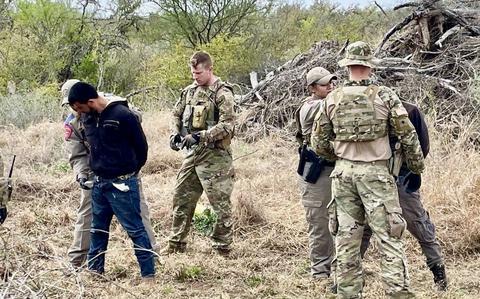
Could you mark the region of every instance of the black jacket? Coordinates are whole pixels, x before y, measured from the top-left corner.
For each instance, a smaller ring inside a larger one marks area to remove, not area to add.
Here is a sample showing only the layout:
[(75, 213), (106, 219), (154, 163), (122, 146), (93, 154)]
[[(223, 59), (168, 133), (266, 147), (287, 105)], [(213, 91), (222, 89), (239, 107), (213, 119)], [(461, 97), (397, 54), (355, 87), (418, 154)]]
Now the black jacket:
[(427, 125), (424, 119), (424, 116), (416, 105), (403, 101), (401, 102), (407, 111), (408, 116), (413, 125), (414, 126), (418, 136), (420, 144), (424, 157), (428, 156), (429, 150), (429, 137)]
[[(416, 131), (419, 139), (419, 141), (424, 157), (428, 155), (430, 147), (428, 129), (423, 114), (416, 105), (403, 101), (401, 102), (407, 111), (408, 116)], [(418, 190), (421, 184), (421, 176), (411, 173), (405, 163), (403, 163), (399, 175), (404, 177), (408, 175), (410, 176), (408, 181), (404, 182), (406, 185), (408, 192), (412, 192)]]
[(123, 175), (139, 171), (146, 162), (147, 158), (148, 146), (143, 130), (137, 118), (130, 110), (125, 102), (111, 102), (100, 114), (96, 113), (87, 114), (83, 116), (86, 138), (90, 146), (91, 151), (90, 156), (90, 166), (93, 172), (98, 176), (103, 178), (110, 179)]

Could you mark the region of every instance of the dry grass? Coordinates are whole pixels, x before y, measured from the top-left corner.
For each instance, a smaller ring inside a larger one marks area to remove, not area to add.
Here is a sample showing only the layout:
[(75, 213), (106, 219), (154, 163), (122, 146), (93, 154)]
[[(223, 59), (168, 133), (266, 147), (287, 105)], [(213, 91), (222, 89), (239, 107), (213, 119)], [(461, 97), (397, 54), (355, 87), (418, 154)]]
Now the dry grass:
[[(308, 267), (306, 225), (297, 190), (295, 169), (296, 159), (295, 145), (273, 136), (249, 144), (236, 140), (233, 145), (236, 171), (236, 182), (232, 198), (236, 223), (234, 250), (230, 259), (225, 259), (210, 252), (208, 238), (196, 233), (192, 234), (187, 253), (163, 258), (154, 284), (142, 284), (139, 280), (139, 270), (128, 238), (118, 224), (114, 223), (107, 256), (106, 277), (99, 279), (83, 271), (75, 272), (69, 267), (66, 252), (71, 240), (74, 219), (79, 193), (68, 165), (62, 141), (62, 125), (54, 123), (43, 123), (23, 130), (4, 128), (0, 135), (0, 147), (6, 165), (12, 153), (18, 154), (14, 197), (9, 207), (10, 216), (0, 230), (0, 275), (9, 276), (0, 285), (0, 297), (25, 298), (222, 298), (329, 298), (328, 284), (315, 282), (309, 278)], [(448, 273), (451, 280), (450, 290), (441, 297), (433, 291), (431, 274), (426, 267), (418, 245), (408, 236), (406, 241), (412, 285), (420, 298), (479, 298), (480, 252), (480, 220), (478, 215), (480, 187), (480, 154), (469, 148), (463, 139), (451, 140), (448, 129), (441, 132), (432, 131), (432, 151), (422, 189), (424, 204), (431, 214), (446, 255)], [(164, 244), (171, 224), (170, 209), (175, 176), (181, 161), (181, 154), (168, 149), (168, 113), (146, 114), (143, 124), (150, 143), (149, 160), (143, 171), (143, 182), (158, 239)], [(381, 298), (383, 293), (380, 280), (378, 260), (380, 254), (373, 248), (366, 259), (366, 269), (372, 272), (367, 278), (366, 294), (368, 298)], [(463, 126), (468, 132), (468, 121)]]

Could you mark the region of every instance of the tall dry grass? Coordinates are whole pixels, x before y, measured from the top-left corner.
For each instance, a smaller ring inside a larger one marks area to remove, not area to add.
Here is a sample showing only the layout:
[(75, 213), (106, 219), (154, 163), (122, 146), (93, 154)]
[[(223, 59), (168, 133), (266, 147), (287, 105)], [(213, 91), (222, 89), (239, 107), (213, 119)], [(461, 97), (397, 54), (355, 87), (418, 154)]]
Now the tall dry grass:
[[(0, 284), (0, 297), (23, 298), (261, 298), (329, 298), (328, 283), (315, 282), (309, 278), (308, 268), (306, 224), (298, 193), (295, 173), (297, 158), (295, 143), (272, 135), (251, 144), (236, 139), (233, 144), (235, 172), (235, 187), (232, 197), (235, 221), (234, 249), (229, 259), (211, 253), (209, 239), (196, 232), (190, 234), (187, 253), (161, 258), (157, 268), (157, 278), (154, 284), (142, 284), (130, 241), (116, 221), (112, 224), (105, 276), (100, 278), (89, 275), (86, 271), (76, 272), (69, 266), (66, 253), (71, 241), (79, 191), (67, 162), (61, 123), (41, 123), (22, 130), (9, 127), (0, 130), (0, 149), (6, 165), (13, 153), (17, 154), (18, 163), (15, 172), (15, 187), (13, 199), (9, 206), (10, 216), (0, 230), (0, 274), (5, 278)], [(420, 298), (479, 298), (480, 254), (480, 233), (479, 224), (480, 154), (469, 146), (465, 137), (471, 128), (468, 120), (463, 120), (465, 133), (454, 141), (447, 129), (440, 131), (431, 128), (432, 149), (422, 187), (423, 201), (437, 227), (437, 233), (444, 250), (451, 287), (443, 296), (437, 295), (432, 288), (432, 279), (418, 245), (409, 235), (406, 239), (406, 249), (409, 261), (412, 286)], [(151, 211), (153, 225), (159, 241), (165, 244), (171, 222), (171, 199), (176, 174), (182, 160), (181, 154), (168, 149), (168, 112), (146, 113), (143, 124), (150, 146), (148, 162), (142, 170), (144, 189)], [(366, 298), (383, 298), (378, 261), (380, 255), (374, 247), (367, 255), (365, 267), (370, 273), (367, 277)], [(200, 202), (208, 202), (204, 195)]]

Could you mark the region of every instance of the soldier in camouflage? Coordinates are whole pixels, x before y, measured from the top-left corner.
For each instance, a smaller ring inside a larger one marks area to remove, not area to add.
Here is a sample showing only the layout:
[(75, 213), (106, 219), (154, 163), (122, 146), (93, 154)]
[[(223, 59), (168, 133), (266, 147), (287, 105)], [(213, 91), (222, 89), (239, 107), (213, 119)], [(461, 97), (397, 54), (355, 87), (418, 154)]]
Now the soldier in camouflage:
[[(331, 180), (329, 176), (333, 169), (334, 163), (330, 162), (325, 165), (315, 182), (309, 182), (306, 177), (314, 162), (306, 161), (302, 170), (304, 172), (299, 177), (298, 182), (302, 200), (308, 225), (309, 247), (309, 255), (311, 263), (310, 271), (313, 278), (318, 279), (324, 279), (330, 276), (331, 270), (331, 264), (334, 254), (334, 247), (333, 240), (328, 228), (328, 211), (326, 207), (331, 198)], [(315, 67), (308, 72), (306, 77), (307, 85), (311, 95), (305, 99), (295, 113), (297, 129), (296, 138), (299, 144), (301, 151), (311, 149), (310, 140), (313, 124), (315, 116), (324, 104), (325, 97), (333, 90), (336, 77), (327, 70), (321, 67)]]
[[(74, 235), (72, 243), (68, 251), (69, 262), (76, 267), (81, 267), (86, 260), (90, 244), (90, 229), (92, 221), (92, 188), (94, 175), (89, 164), (89, 146), (86, 139), (83, 125), (80, 116), (77, 112), (73, 111), (67, 117), (64, 123), (64, 138), (70, 153), (69, 157), (69, 161), (75, 175), (76, 180), (80, 186), (80, 204), (77, 213), (77, 218), (74, 227)], [(158, 247), (155, 239), (155, 235), (150, 220), (149, 210), (144, 197), (140, 178), (138, 181), (139, 186), (141, 217), (151, 243), (153, 249), (157, 251)], [(63, 99), (62, 106), (68, 105), (68, 94), (72, 86), (76, 83), (81, 81), (74, 79), (69, 79), (62, 86), (61, 91)], [(106, 94), (102, 94), (108, 101), (126, 101), (126, 99)], [(138, 111), (132, 110), (140, 120), (141, 116)]]
[[(441, 250), (441, 247), (436, 237), (434, 224), (430, 218), (429, 214), (425, 209), (422, 203), (419, 190), (421, 183), (421, 179), (420, 175), (412, 173), (403, 162), (396, 179), (399, 196), (399, 202), (402, 209), (402, 215), (406, 221), (407, 225), (407, 229), (417, 240), (426, 258), (426, 263), (433, 275), (434, 282), (437, 290), (442, 291), (447, 290), (448, 282), (446, 275), (444, 261)], [(407, 102), (401, 101), (408, 114), (409, 118), (416, 130), (424, 157), (428, 156), (429, 150), (429, 137), (427, 125), (423, 115), (417, 106)], [(372, 233), (368, 225), (365, 228), (361, 245), (361, 254), (363, 258), (368, 247)]]
[(389, 143), (389, 136), (395, 136), (399, 138), (407, 166), (413, 173), (420, 174), (424, 168), (423, 156), (417, 135), (405, 109), (396, 94), (389, 88), (372, 84), (371, 73), (376, 61), (373, 57), (369, 45), (363, 42), (355, 42), (346, 48), (346, 57), (338, 63), (343, 67), (348, 67), (349, 77), (345, 84), (328, 95), (324, 108), (316, 116), (312, 134), (312, 146), (318, 154), (332, 160), (336, 160), (336, 165), (331, 174), (332, 182), (332, 200), (329, 204), (330, 214), (330, 230), (335, 236), (337, 260), (336, 276), (339, 298), (361, 298), (364, 285), (360, 249), (364, 227), (367, 221), (378, 241), (379, 248), (382, 254), (382, 275), (387, 295), (393, 298), (405, 298), (414, 297), (410, 290), (402, 238), (406, 224), (402, 216), (395, 181), (388, 167), (392, 153)]
[(232, 238), (231, 195), (233, 188), (233, 178), (232, 153), (230, 143), (234, 133), (234, 99), (231, 87), (213, 74), (213, 64), (208, 52), (197, 52), (190, 58), (190, 68), (195, 82), (184, 89), (173, 111), (173, 133), (170, 139), (170, 147), (175, 150), (185, 149), (185, 158), (179, 171), (173, 197), (173, 221), (168, 246), (162, 253), (184, 252), (186, 248), (186, 240), (196, 205), (202, 193), (205, 192), (217, 217), (211, 237), (213, 249), (222, 254), (229, 254)]

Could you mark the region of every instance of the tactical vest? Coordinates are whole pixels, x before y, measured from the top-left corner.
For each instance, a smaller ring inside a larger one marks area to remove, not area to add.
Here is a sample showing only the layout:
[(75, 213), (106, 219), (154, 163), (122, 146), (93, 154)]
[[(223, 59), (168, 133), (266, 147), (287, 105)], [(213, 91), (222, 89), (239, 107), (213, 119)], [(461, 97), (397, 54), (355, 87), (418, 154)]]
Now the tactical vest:
[(185, 97), (186, 105), (182, 117), (182, 123), (188, 134), (208, 129), (218, 124), (219, 118), (219, 109), (217, 103), (217, 94), (224, 86), (233, 92), (232, 86), (224, 82), (220, 82), (214, 90), (202, 88), (196, 84), (188, 87), (183, 91), (181, 96)]
[[(188, 87), (182, 92), (181, 97), (185, 99), (185, 108), (182, 117), (182, 127), (181, 134), (184, 136), (188, 134), (195, 133), (203, 130), (207, 130), (218, 124), (219, 120), (219, 110), (217, 100), (218, 93), (224, 86), (233, 92), (232, 86), (225, 82), (219, 81), (221, 82), (216, 83), (215, 89), (205, 88), (196, 85), (192, 85)], [(208, 147), (215, 148), (228, 149), (230, 145), (232, 136), (228, 136), (220, 140), (207, 144)]]
[(341, 87), (333, 93), (334, 99), (335, 107), (332, 113), (333, 115), (332, 121), (334, 129), (334, 133), (336, 134), (335, 141), (356, 142), (371, 141), (388, 135), (388, 121), (385, 119), (377, 119), (375, 111), (375, 105), (374, 103), (378, 93), (378, 86), (372, 85), (368, 86), (363, 86), (349, 87), (345, 93), (345, 87)]

